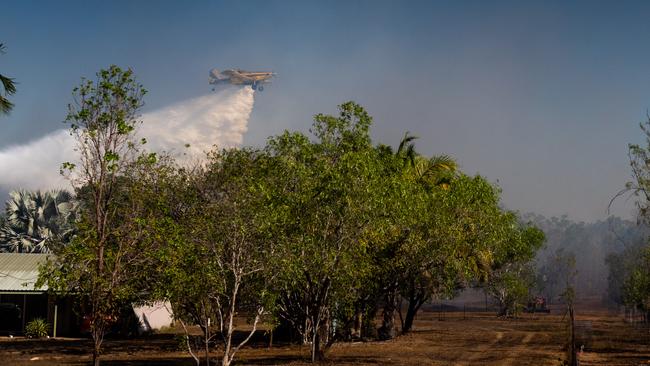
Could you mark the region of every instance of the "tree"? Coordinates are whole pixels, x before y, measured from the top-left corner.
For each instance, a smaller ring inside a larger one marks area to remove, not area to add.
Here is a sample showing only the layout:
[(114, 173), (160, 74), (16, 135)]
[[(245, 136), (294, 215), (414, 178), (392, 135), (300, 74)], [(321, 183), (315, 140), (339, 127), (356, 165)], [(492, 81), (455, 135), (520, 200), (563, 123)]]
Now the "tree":
[[(383, 324), (379, 331), (380, 338), (387, 339), (395, 337), (394, 313), (401, 309), (401, 301), (406, 299), (407, 309), (405, 317), (399, 312), (403, 333), (409, 332), (412, 327), (414, 318), (422, 305), (434, 297), (451, 297), (461, 288), (471, 283), (486, 280), (495, 264), (498, 254), (509, 247), (515, 254), (524, 256), (525, 247), (515, 246), (517, 238), (521, 235), (518, 225), (514, 225), (515, 215), (503, 211), (499, 206), (499, 190), (480, 176), (468, 177), (458, 171), (454, 160), (445, 155), (426, 158), (415, 153), (412, 136), (406, 134), (395, 154), (398, 168), (389, 169), (393, 177), (406, 178), (392, 196), (400, 197), (391, 208), (393, 221), (402, 235), (380, 252), (383, 257), (378, 271), (384, 275), (376, 277), (386, 279), (382, 288), (384, 295)], [(393, 153), (391, 148), (379, 146), (385, 157)], [(504, 266), (515, 259), (503, 257), (500, 266)]]
[(629, 289), (626, 284), (632, 276), (632, 272), (638, 269), (642, 268), (641, 264), (645, 256), (643, 254), (647, 244), (647, 238), (632, 238), (632, 240), (624, 249), (619, 252), (610, 253), (606, 258), (606, 263), (608, 267), (608, 287), (607, 289), (608, 299), (615, 304), (621, 305), (625, 305), (629, 298), (626, 293), (626, 288)]
[(646, 247), (641, 252), (637, 265), (632, 268), (624, 282), (622, 288), (623, 296), (623, 300), (626, 305), (641, 310), (648, 321), (648, 315), (650, 312), (650, 249)]
[[(13, 103), (9, 101), (6, 97), (15, 94), (16, 90), (15, 84), (15, 80), (0, 73), (0, 82), (2, 85), (4, 91), (4, 95), (0, 95), (0, 114), (7, 114), (13, 109), (14, 105)], [(5, 45), (0, 42), (0, 54), (5, 53)]]
[[(383, 194), (386, 198), (384, 201), (385, 215), (390, 217), (395, 236), (386, 243), (386, 247), (376, 253), (381, 257), (377, 261), (382, 264), (377, 268), (383, 294), (382, 326), (379, 330), (379, 338), (390, 339), (396, 335), (395, 324), (395, 314), (399, 311), (403, 334), (409, 331), (416, 313), (424, 302), (429, 299), (432, 292), (423, 282), (431, 283), (436, 270), (431, 268), (435, 255), (432, 251), (433, 241), (426, 241), (421, 230), (426, 230), (432, 225), (439, 225), (430, 215), (438, 211), (431, 205), (439, 200), (439, 196), (447, 191), (450, 183), (458, 174), (455, 161), (446, 155), (429, 158), (418, 155), (412, 142), (416, 138), (406, 133), (394, 155), (389, 147), (379, 147), (384, 157), (386, 186), (388, 190)], [(406, 318), (401, 317), (401, 298), (406, 298), (408, 303)]]
[[(267, 176), (266, 158), (260, 151), (230, 149), (210, 153), (206, 166), (190, 172), (180, 171), (178, 182), (164, 197), (172, 211), (162, 219), (167, 223), (152, 226), (164, 229), (158, 236), (167, 238), (159, 254), (162, 275), (159, 285), (159, 296), (170, 300), (176, 317), (187, 331), (185, 323), (198, 324), (203, 333), (203, 341), (205, 364), (210, 366), (210, 345), (216, 338), (223, 342), (221, 365), (227, 366), (232, 363), (238, 350), (250, 340), (263, 316), (273, 310), (274, 298), (270, 287), (275, 275), (276, 239), (269, 232), (274, 210), (268, 203), (265, 180)], [(250, 315), (252, 327), (243, 341), (235, 345), (232, 338), (237, 328), (235, 318), (240, 311)], [(200, 361), (188, 342), (188, 350), (198, 365)]]
[[(633, 180), (627, 183), (625, 189), (620, 192), (612, 201), (622, 194), (629, 192), (637, 199), (636, 204), (639, 211), (638, 220), (646, 224), (650, 223), (650, 117), (640, 126), (645, 138), (645, 146), (637, 144), (628, 144), (628, 152)], [(626, 263), (619, 263), (628, 275), (623, 281), (621, 298), (626, 305), (642, 310), (647, 314), (650, 309), (650, 271), (648, 270), (650, 261), (650, 248), (647, 244), (643, 247), (635, 249), (636, 257)]]
[(108, 328), (116, 318), (122, 306), (138, 299), (138, 295), (142, 293), (138, 286), (148, 283), (144, 276), (150, 272), (141, 270), (146, 264), (144, 230), (147, 226), (141, 215), (148, 205), (145, 198), (154, 197), (155, 183), (150, 181), (150, 170), (158, 168), (155, 157), (150, 155), (137, 158), (137, 145), (133, 138), (133, 132), (138, 123), (136, 113), (143, 104), (142, 100), (145, 90), (135, 81), (132, 70), (123, 70), (115, 65), (99, 72), (95, 81), (83, 79), (81, 85), (73, 90), (74, 103), (69, 105), (67, 120), (70, 124), (70, 132), (75, 138), (80, 156), (78, 165), (68, 162), (63, 164), (62, 171), (68, 175), (74, 187), (81, 206), (76, 228), (77, 232), (70, 244), (61, 249), (43, 271), (42, 282), (47, 282), (51, 289), (77, 296), (83, 309), (90, 319), (93, 344), (93, 364), (99, 365), (102, 342)]
[(7, 202), (5, 212), (6, 216), (5, 223), (0, 226), (0, 251), (34, 253), (50, 253), (55, 245), (68, 242), (73, 235), (77, 205), (71, 193), (64, 190), (54, 190), (45, 192), (37, 191), (33, 192), (23, 191), (15, 191), (10, 193), (10, 198)]
[(311, 360), (315, 361), (323, 358), (325, 352), (336, 340), (341, 329), (345, 329), (353, 317), (354, 306), (369, 270), (369, 237), (376, 229), (373, 225), (376, 216), (374, 211), (381, 199), (376, 185), (381, 183), (377, 153), (370, 143), (369, 130), (372, 120), (363, 108), (352, 102), (341, 104), (339, 116), (316, 115), (311, 131), (316, 138), (315, 142), (300, 133), (286, 133), (270, 140), (267, 150), (274, 162), (278, 181), (273, 196), (278, 198), (275, 206), (287, 208), (287, 217), (282, 234), (283, 244), (280, 252), (283, 259), (278, 279), (278, 315), (303, 337), (303, 341), (311, 343)]
[(560, 296), (567, 306), (567, 309), (564, 317), (567, 319), (567, 345), (566, 349), (567, 353), (567, 364), (571, 366), (578, 366), (579, 363), (576, 344), (575, 323), (575, 318), (574, 305), (576, 296), (575, 285), (576, 273), (577, 275), (575, 256), (571, 255), (565, 257), (565, 264), (568, 269), (564, 280), (565, 288)]
[(635, 197), (640, 198), (636, 202), (639, 212), (639, 218), (650, 223), (650, 116), (647, 121), (639, 125), (645, 137), (646, 146), (635, 144), (628, 144), (628, 154), (632, 171), (632, 176), (633, 180), (627, 183), (625, 189), (618, 193), (619, 195), (630, 191)]
[(499, 247), (494, 253), (495, 257), (486, 287), (489, 294), (495, 298), (499, 305), (498, 315), (504, 317), (516, 316), (531, 296), (530, 292), (536, 285), (535, 271), (532, 261), (545, 239), (544, 233), (536, 227), (518, 224), (514, 215), (506, 215), (504, 244)]

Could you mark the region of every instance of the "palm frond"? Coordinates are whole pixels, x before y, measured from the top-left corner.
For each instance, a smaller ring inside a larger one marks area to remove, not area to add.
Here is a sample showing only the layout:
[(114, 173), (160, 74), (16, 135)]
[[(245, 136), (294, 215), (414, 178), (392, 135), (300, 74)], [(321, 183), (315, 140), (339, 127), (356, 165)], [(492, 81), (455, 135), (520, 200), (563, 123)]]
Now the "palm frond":
[(429, 158), (430, 159), (420, 158), (416, 163), (415, 168), (417, 180), (432, 186), (437, 186), (444, 189), (448, 189), (454, 176), (457, 172), (457, 164), (454, 159), (446, 155), (440, 155)]
[[(0, 74), (0, 82), (4, 90), (3, 95), (0, 95), (0, 114), (8, 114), (15, 105), (9, 101), (5, 96), (12, 95), (16, 92), (16, 84), (15, 80), (4, 75)], [(5, 45), (2, 43), (0, 43), (0, 54), (5, 53)]]
[(437, 169), (443, 169), (449, 171), (456, 171), (458, 167), (456, 161), (451, 157), (447, 155), (440, 155), (429, 158), (429, 164)]
[(0, 113), (3, 114), (8, 114), (14, 106), (14, 104), (9, 101), (9, 100), (2, 96), (0, 96)]
[(411, 136), (409, 131), (407, 131), (404, 136), (400, 142), (400, 143), (397, 150), (397, 155), (399, 155), (403, 152), (405, 147), (409, 146), (410, 147), (414, 145), (410, 144), (419, 137), (412, 135)]
[(13, 95), (16, 91), (15, 80), (12, 78), (7, 77), (1, 74), (0, 75), (0, 81), (2, 84), (4, 91), (5, 95)]

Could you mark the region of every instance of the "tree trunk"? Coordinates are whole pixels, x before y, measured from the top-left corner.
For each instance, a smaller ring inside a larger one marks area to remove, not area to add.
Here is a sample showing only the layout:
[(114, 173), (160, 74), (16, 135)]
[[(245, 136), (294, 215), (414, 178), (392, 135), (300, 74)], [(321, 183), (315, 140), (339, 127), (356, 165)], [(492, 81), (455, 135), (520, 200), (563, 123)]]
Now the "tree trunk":
[(204, 338), (205, 340), (205, 362), (206, 366), (210, 366), (210, 340), (207, 335), (207, 332)]
[(224, 345), (224, 355), (222, 361), (222, 366), (229, 366), (232, 360), (230, 353), (232, 345), (232, 338), (234, 322), (234, 319), (236, 311), (236, 305), (239, 286), (241, 281), (239, 277), (235, 275), (235, 280), (232, 292), (230, 299), (230, 304), (228, 312), (228, 321), (226, 331), (226, 341)]
[(101, 330), (95, 329), (94, 328), (92, 332), (93, 342), (93, 365), (95, 366), (99, 366), (100, 364), (100, 356), (102, 339), (101, 336)]
[(407, 312), (406, 314), (402, 331), (402, 335), (408, 333), (412, 328), (415, 316), (416, 316), (419, 309), (424, 302), (423, 296), (419, 295), (409, 299)]
[(204, 348), (204, 357), (206, 366), (210, 366), (211, 364), (209, 349), (209, 344), (211, 336), (210, 333), (210, 318), (206, 316), (204, 311), (204, 317), (199, 321), (203, 322), (199, 324), (199, 325), (203, 332)]
[(570, 304), (569, 309), (570, 334), (569, 345), (569, 366), (578, 366), (577, 351), (575, 345), (575, 326), (574, 313), (573, 304)]
[(378, 331), (378, 335), (380, 340), (386, 340), (395, 338), (396, 334), (395, 323), (395, 313), (397, 310), (397, 301), (398, 297), (397, 290), (396, 286), (388, 292), (385, 297), (385, 302), (382, 314), (382, 325)]
[(375, 323), (376, 315), (378, 311), (376, 302), (366, 313), (366, 315), (363, 319), (362, 324), (362, 334), (367, 338), (376, 338), (378, 337), (376, 324)]
[(322, 358), (320, 348), (320, 338), (318, 330), (315, 327), (312, 339), (311, 352), (311, 362), (314, 363), (321, 360)]
[(102, 315), (96, 313), (99, 313), (93, 309), (92, 313), (91, 324), (91, 334), (93, 342), (93, 366), (100, 366), (101, 347), (103, 340), (105, 325)]
[(363, 313), (360, 309), (357, 309), (357, 310), (354, 317), (354, 327), (352, 335), (353, 338), (358, 338), (358, 339), (362, 338)]
[(324, 354), (323, 350), (321, 346), (322, 340), (322, 333), (321, 335), (324, 319), (318, 314), (321, 314), (323, 310), (320, 310), (320, 306), (314, 306), (314, 314), (311, 318), (312, 333), (311, 346), (311, 362), (313, 363), (324, 360)]
[(100, 366), (100, 357), (99, 350), (97, 346), (95, 346), (93, 352), (93, 365), (96, 366)]

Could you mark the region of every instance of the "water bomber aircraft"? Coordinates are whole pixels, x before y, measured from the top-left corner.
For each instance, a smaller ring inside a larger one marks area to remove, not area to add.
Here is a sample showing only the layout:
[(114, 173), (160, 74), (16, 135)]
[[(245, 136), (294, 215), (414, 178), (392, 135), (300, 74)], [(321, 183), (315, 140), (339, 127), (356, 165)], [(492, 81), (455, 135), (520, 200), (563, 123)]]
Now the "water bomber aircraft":
[(270, 79), (277, 74), (270, 72), (265, 72), (255, 71), (255, 72), (238, 69), (229, 69), (221, 71), (217, 69), (212, 69), (209, 73), (209, 84), (214, 85), (228, 83), (234, 85), (250, 85), (252, 89), (261, 91), (264, 90), (264, 84), (270, 83)]

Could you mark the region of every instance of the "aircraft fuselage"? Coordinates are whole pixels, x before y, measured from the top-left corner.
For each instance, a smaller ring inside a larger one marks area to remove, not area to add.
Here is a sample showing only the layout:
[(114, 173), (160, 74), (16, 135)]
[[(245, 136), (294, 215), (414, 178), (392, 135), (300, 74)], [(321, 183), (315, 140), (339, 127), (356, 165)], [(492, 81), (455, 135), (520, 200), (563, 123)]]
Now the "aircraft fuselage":
[(209, 76), (209, 84), (215, 85), (224, 83), (228, 83), (234, 85), (250, 85), (255, 90), (263, 90), (263, 84), (270, 83), (270, 79), (275, 75), (273, 72), (254, 72), (237, 69), (231, 69), (220, 71), (216, 69), (211, 69)]

